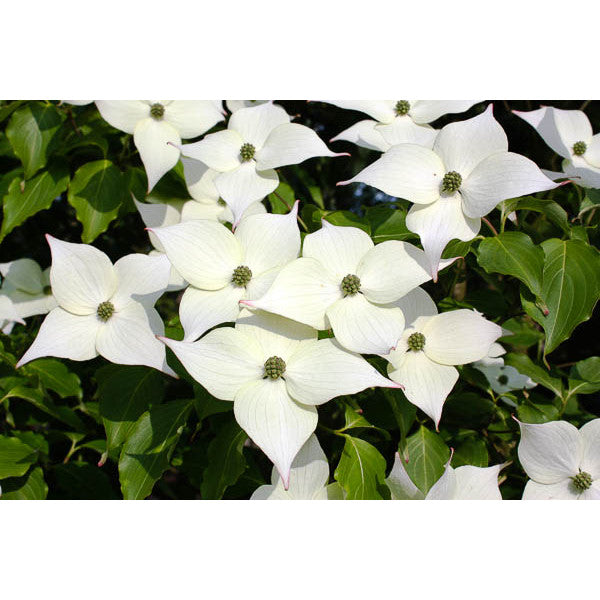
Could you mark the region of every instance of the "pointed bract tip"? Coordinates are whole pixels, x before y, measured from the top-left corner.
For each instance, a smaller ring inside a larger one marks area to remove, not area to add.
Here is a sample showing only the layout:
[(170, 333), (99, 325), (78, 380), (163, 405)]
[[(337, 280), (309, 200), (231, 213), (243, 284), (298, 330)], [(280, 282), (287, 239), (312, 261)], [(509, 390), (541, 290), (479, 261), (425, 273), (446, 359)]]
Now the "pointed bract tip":
[(351, 155), (351, 154), (347, 152), (343, 152), (341, 153), (334, 153), (333, 156), (336, 157), (346, 156), (350, 157)]
[(168, 141), (167, 144), (177, 149), (181, 152), (182, 150), (182, 146), (174, 143), (170, 141)]
[(297, 216), (299, 207), (300, 200), (298, 199), (296, 200), (295, 200), (294, 204), (291, 209), (289, 214), (294, 214), (292, 215)]
[(353, 182), (352, 178), (351, 180), (341, 181), (336, 183), (336, 187), (338, 186), (342, 186), (347, 185)]
[(557, 188), (558, 187), (571, 183), (575, 183), (571, 180), (566, 180), (562, 182), (560, 182), (557, 184)]
[(247, 306), (251, 307), (255, 307), (255, 305), (253, 301), (247, 300), (239, 300), (238, 303)]
[(391, 383), (386, 387), (396, 389), (400, 389), (405, 390), (405, 386), (397, 382), (391, 381), (393, 380), (387, 380)]
[(290, 471), (288, 468), (288, 471), (285, 477), (284, 476), (280, 471), (280, 476), (284, 486), (284, 490), (285, 488), (286, 492), (289, 488)]

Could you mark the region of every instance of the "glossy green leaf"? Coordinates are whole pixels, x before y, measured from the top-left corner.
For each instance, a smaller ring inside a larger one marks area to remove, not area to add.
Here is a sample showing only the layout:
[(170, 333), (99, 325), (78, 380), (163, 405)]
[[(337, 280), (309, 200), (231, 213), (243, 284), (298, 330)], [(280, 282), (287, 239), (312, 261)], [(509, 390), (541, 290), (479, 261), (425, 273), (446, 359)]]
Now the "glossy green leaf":
[(349, 211), (342, 210), (326, 213), (324, 217), (329, 223), (338, 226), (347, 226), (360, 228), (369, 234), (371, 233), (369, 224), (355, 214)]
[(0, 436), (0, 480), (11, 477), (19, 477), (25, 474), (28, 470), (31, 464), (37, 461), (37, 452), (31, 447), (15, 437)]
[(410, 478), (425, 495), (436, 481), (441, 477), (450, 455), (449, 449), (440, 436), (422, 425), (417, 432), (407, 438), (407, 443), (405, 453), (408, 457), (405, 467)]
[(578, 362), (571, 369), (569, 377), (569, 395), (580, 394), (590, 394), (600, 390), (600, 357), (594, 356)]
[(517, 407), (517, 413), (519, 420), (528, 423), (536, 424), (548, 422), (556, 420), (560, 417), (559, 407), (552, 402), (547, 400), (534, 402), (527, 398), (524, 402)]
[(464, 465), (471, 465), (479, 467), (487, 467), (489, 459), (487, 447), (484, 440), (468, 437), (460, 442), (455, 449), (452, 460), (452, 467), (456, 467)]
[(359, 499), (363, 500), (374, 499), (382, 499), (386, 489), (384, 481), (385, 477), (386, 463), (384, 458), (376, 448), (364, 440), (345, 434), (345, 443), (340, 461), (335, 471), (334, 477), (345, 490), (347, 499)]
[(516, 210), (530, 210), (535, 212), (544, 214), (549, 220), (556, 225), (566, 233), (570, 233), (570, 225), (567, 213), (557, 202), (551, 200), (532, 197), (525, 197), (521, 198), (513, 199), (504, 202), (504, 207), (505, 215)]
[(416, 235), (408, 230), (406, 226), (406, 215), (403, 210), (393, 209), (388, 206), (382, 204), (366, 208), (366, 218), (369, 222), (371, 235), (374, 242), (379, 243), (390, 240), (408, 240), (417, 239)]
[(202, 475), (201, 493), (203, 499), (221, 499), (227, 488), (236, 483), (246, 468), (246, 463), (243, 453), (244, 443), (248, 437), (235, 421), (230, 421), (227, 425), (223, 426), (209, 445), (207, 450), (208, 464)]
[(514, 367), (521, 373), (529, 377), (535, 382), (540, 384), (553, 392), (560, 397), (563, 392), (563, 386), (560, 378), (552, 377), (545, 368), (537, 365), (525, 354), (508, 353), (504, 356), (505, 364)]
[(296, 199), (294, 190), (292, 188), (288, 183), (281, 181), (275, 191), (267, 196), (267, 198), (271, 207), (271, 212), (277, 214), (284, 214), (288, 212), (293, 205)]
[(181, 429), (193, 404), (190, 400), (174, 400), (163, 405), (153, 406), (139, 418), (134, 428), (123, 447), (119, 462), (119, 475), (123, 497), (127, 499), (142, 499), (150, 495), (156, 482), (168, 467), (171, 453), (181, 433)]
[(83, 395), (82, 391), (80, 378), (74, 373), (69, 370), (64, 363), (59, 360), (51, 358), (40, 358), (24, 366), (22, 370), (25, 375), (36, 375), (44, 387), (52, 390), (58, 394), (61, 398), (74, 397), (81, 399)]
[(69, 186), (68, 201), (76, 209), (77, 219), (83, 224), (82, 242), (91, 243), (97, 236), (105, 231), (110, 223), (117, 217), (120, 207), (128, 191), (127, 182), (118, 168), (108, 160), (99, 160), (85, 164), (77, 170)]
[(43, 500), (47, 497), (48, 491), (48, 487), (45, 481), (43, 472), (40, 467), (35, 467), (22, 477), (5, 479), (1, 482), (2, 490), (2, 496), (0, 496), (0, 500)]

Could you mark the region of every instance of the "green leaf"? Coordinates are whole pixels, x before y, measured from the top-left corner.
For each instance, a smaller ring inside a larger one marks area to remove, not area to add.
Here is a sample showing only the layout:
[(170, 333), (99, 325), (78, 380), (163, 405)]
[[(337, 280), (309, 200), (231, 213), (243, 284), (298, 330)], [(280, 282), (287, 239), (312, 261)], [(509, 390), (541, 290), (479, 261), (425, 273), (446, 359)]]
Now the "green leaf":
[(5, 500), (42, 500), (46, 498), (48, 491), (48, 487), (44, 479), (43, 471), (40, 467), (36, 467), (24, 476), (17, 478), (10, 478), (2, 481), (2, 495), (0, 499)]
[(169, 466), (170, 456), (178, 439), (192, 405), (191, 400), (175, 400), (163, 405), (154, 406), (140, 417), (123, 447), (119, 462), (119, 475), (124, 499), (142, 499), (150, 495), (155, 483)]
[(37, 461), (37, 452), (31, 447), (15, 437), (0, 436), (0, 480), (5, 478), (22, 476), (27, 472), (31, 464)]
[(208, 459), (208, 466), (203, 472), (201, 488), (202, 499), (221, 499), (226, 489), (231, 485), (235, 484), (246, 468), (246, 463), (243, 453), (244, 443), (248, 437), (235, 421), (231, 421), (219, 430), (218, 434), (209, 444), (207, 453)]
[(594, 356), (578, 362), (571, 368), (569, 379), (569, 388), (568, 395), (583, 394), (590, 394), (600, 390), (600, 357)]
[(106, 500), (115, 499), (116, 495), (110, 483), (110, 480), (106, 473), (96, 466), (88, 463), (76, 463), (69, 463), (56, 465), (53, 469), (54, 476), (56, 480), (56, 484), (52, 490), (52, 498), (75, 500)]
[(267, 196), (269, 202), (271, 207), (271, 212), (277, 214), (287, 214), (296, 200), (294, 191), (288, 183), (280, 182), (275, 191)]
[(352, 406), (348, 403), (344, 403), (344, 415), (345, 421), (343, 429), (344, 430), (355, 428), (374, 428), (374, 426), (361, 414)]
[(24, 165), (25, 177), (27, 180), (45, 165), (57, 139), (57, 134), (65, 117), (54, 105), (31, 102), (15, 111), (12, 116), (6, 128), (6, 134), (16, 154)]
[(466, 439), (457, 445), (452, 460), (452, 467), (456, 467), (464, 465), (471, 465), (479, 467), (487, 467), (489, 459), (487, 447), (484, 440), (471, 437), (467, 437)]
[(386, 463), (384, 458), (375, 447), (363, 440), (345, 434), (345, 443), (340, 461), (335, 471), (334, 477), (346, 491), (347, 499), (382, 499), (385, 488), (385, 477)]
[(18, 101), (13, 101), (6, 105), (0, 108), (0, 123), (6, 119), (20, 106), (26, 102), (22, 100), (16, 100)]
[(532, 240), (526, 234), (519, 232), (506, 232), (497, 236), (484, 239), (480, 244), (478, 250), (478, 263), (489, 273), (499, 273), (516, 277), (520, 280), (537, 296), (541, 295), (542, 283), (542, 274), (544, 262), (544, 255), (541, 249), (533, 244)]
[(13, 431), (13, 436), (17, 438), (29, 446), (33, 449), (43, 454), (48, 455), (49, 449), (49, 444), (44, 435), (35, 433), (31, 431)]
[(528, 317), (523, 318), (512, 318), (502, 323), (502, 328), (511, 331), (513, 335), (506, 335), (499, 338), (499, 342), (505, 343), (513, 346), (527, 348), (538, 343), (545, 336), (540, 330), (536, 329), (536, 324)]
[(163, 379), (159, 372), (154, 369), (142, 366), (106, 365), (97, 370), (95, 375), (98, 385), (99, 408), (103, 421), (107, 437), (107, 447), (108, 451), (121, 445), (129, 436), (141, 415), (152, 405), (157, 405), (162, 401), (164, 393), (164, 384)]
[(422, 425), (419, 430), (407, 439), (406, 453), (409, 461), (404, 465), (410, 478), (425, 496), (431, 487), (442, 475), (450, 453), (448, 448), (439, 435), (434, 433)]
[(563, 385), (561, 379), (553, 377), (549, 374), (547, 370), (542, 367), (537, 365), (525, 354), (508, 353), (504, 356), (505, 364), (515, 368), (521, 373), (529, 377), (537, 383), (542, 385), (553, 392), (561, 398), (563, 391)]
[(527, 423), (538, 424), (556, 420), (560, 417), (559, 409), (555, 404), (548, 400), (534, 402), (527, 398), (524, 402), (517, 407), (517, 413), (519, 420)]
[(49, 208), (55, 198), (67, 189), (69, 178), (68, 170), (65, 164), (57, 162), (29, 181), (22, 182), (17, 178), (10, 183), (7, 195), (3, 198), (4, 216), (0, 233), (0, 241), (17, 226), (41, 210)]
[(508, 200), (504, 202), (504, 213), (508, 214), (516, 210), (529, 210), (544, 214), (550, 221), (556, 225), (566, 233), (570, 233), (570, 226), (567, 212), (556, 202), (551, 200), (532, 197), (521, 198)]
[(58, 394), (61, 398), (75, 397), (81, 399), (83, 396), (80, 379), (76, 374), (69, 371), (65, 364), (58, 360), (50, 358), (42, 358), (25, 365), (22, 369), (24, 375), (36, 375), (44, 387), (52, 390)]
[(403, 240), (416, 239), (416, 235), (408, 230), (405, 223), (406, 215), (404, 211), (396, 209), (383, 205), (378, 205), (366, 208), (366, 217), (370, 226), (370, 233), (375, 244), (390, 240)]
[(369, 234), (371, 233), (369, 224), (354, 213), (349, 211), (341, 210), (339, 211), (330, 212), (325, 215), (325, 220), (334, 225), (341, 226), (348, 226), (360, 228)]
[(111, 162), (107, 160), (99, 160), (85, 164), (77, 170), (70, 184), (68, 194), (68, 201), (76, 209), (77, 219), (83, 224), (82, 242), (91, 243), (99, 234), (103, 233), (117, 216), (128, 189), (127, 182), (118, 168)]

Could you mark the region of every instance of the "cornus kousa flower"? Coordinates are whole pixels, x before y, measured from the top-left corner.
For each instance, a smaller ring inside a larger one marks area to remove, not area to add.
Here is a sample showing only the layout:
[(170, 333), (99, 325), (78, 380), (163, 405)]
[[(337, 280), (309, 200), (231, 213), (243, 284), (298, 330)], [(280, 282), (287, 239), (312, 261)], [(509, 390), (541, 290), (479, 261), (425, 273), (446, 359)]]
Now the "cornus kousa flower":
[(303, 243), (303, 257), (291, 263), (282, 269), (265, 295), (255, 300), (243, 300), (243, 304), (287, 317), (321, 330), (331, 328), (340, 344), (352, 352), (374, 354), (388, 354), (404, 330), (405, 321), (400, 302), (403, 296), (429, 279), (428, 264), (423, 251), (405, 242), (388, 241), (375, 246), (369, 235), (359, 228), (335, 226), (323, 220), (321, 229), (306, 236)]
[(15, 323), (25, 324), (25, 321), (20, 317), (14, 304), (8, 296), (0, 295), (0, 330), (3, 333), (8, 335), (12, 330)]
[(250, 500), (314, 500), (343, 499), (343, 489), (336, 483), (327, 485), (329, 480), (329, 465), (326, 456), (320, 446), (316, 436), (312, 434), (296, 456), (291, 466), (288, 489), (286, 490), (276, 468), (273, 468), (271, 485), (262, 485), (251, 496)]
[(353, 394), (370, 387), (402, 387), (383, 376), (361, 357), (343, 350), (333, 338), (317, 340), (317, 331), (307, 326), (267, 313), (253, 314), (246, 310), (233, 327), (216, 328), (201, 339), (192, 343), (161, 338), (172, 350), (192, 377), (218, 399), (234, 401), (234, 412), (237, 422), (272, 461), (280, 474), (285, 489), (289, 488), (290, 469), (294, 458), (316, 427), (318, 418), (316, 407), (340, 395)]
[(196, 137), (206, 132), (224, 118), (221, 101), (124, 101), (120, 100), (112, 101), (103, 100), (95, 102), (102, 116), (112, 126), (134, 136), (134, 142), (139, 152), (148, 177), (148, 191), (152, 190), (155, 185), (179, 160), (181, 140)]
[(474, 311), (462, 309), (436, 315), (417, 318), (412, 325), (404, 331), (396, 346), (386, 358), (391, 364), (388, 368), (388, 374), (392, 380), (402, 382), (407, 399), (433, 419), (437, 429), (441, 416), (444, 402), (458, 379), (458, 372), (454, 365), (467, 364), (486, 356), (492, 343), (503, 334), (501, 327), (489, 321)]
[(89, 245), (63, 242), (47, 234), (52, 256), (50, 278), (53, 294), (59, 306), (49, 312), (41, 326), (38, 335), (17, 366), (23, 365), (39, 357), (52, 356), (82, 361), (94, 358), (99, 354), (108, 360), (119, 364), (146, 365), (174, 375), (166, 363), (165, 348), (154, 336), (164, 332), (162, 320), (152, 306), (167, 287), (169, 268), (164, 262), (142, 254), (131, 254), (120, 259), (113, 265), (104, 253)]
[(330, 141), (342, 140), (349, 141), (363, 147), (384, 152), (394, 145), (404, 143), (413, 143), (431, 148), (438, 132), (427, 124), (448, 113), (462, 112), (474, 105), (476, 101), (439, 101), (407, 100), (339, 101), (327, 101), (342, 108), (360, 111), (372, 116), (374, 120), (363, 120), (342, 132)]
[(379, 159), (351, 179), (338, 185), (360, 182), (373, 186), (390, 195), (406, 199), (416, 204), (408, 212), (406, 223), (409, 230), (418, 234), (429, 261), (431, 276), (436, 280), (441, 255), (448, 242), (455, 238), (464, 241), (472, 240), (479, 231), (482, 217), (489, 213), (500, 201), (530, 193), (552, 189), (558, 185), (544, 175), (532, 161), (520, 155), (508, 151), (508, 140), (502, 128), (493, 117), (491, 104), (481, 115), (468, 120), (447, 125), (440, 130), (432, 149), (412, 144), (403, 144), (392, 147)]
[(566, 110), (549, 107), (544, 107), (533, 111), (513, 111), (513, 113), (532, 125), (548, 145), (559, 155), (564, 158), (563, 165), (564, 174), (556, 173), (556, 177), (567, 176), (572, 178), (575, 182), (584, 187), (600, 188), (600, 134), (593, 135), (592, 127), (588, 118), (584, 112), (579, 110)]
[(452, 468), (449, 460), (442, 476), (431, 488), (426, 495), (419, 489), (410, 478), (405, 468), (404, 463), (397, 452), (394, 464), (386, 482), (391, 492), (392, 499), (399, 500), (501, 500), (498, 478), (502, 465), (497, 465), (490, 467), (477, 467), (469, 465)]
[(314, 131), (303, 125), (291, 123), (289, 115), (279, 106), (269, 103), (237, 110), (232, 114), (226, 130), (210, 134), (199, 142), (184, 145), (181, 150), (184, 155), (201, 161), (219, 173), (214, 182), (221, 198), (226, 202), (233, 212), (235, 226), (250, 204), (262, 199), (277, 188), (279, 181), (275, 168), (300, 163), (309, 158), (319, 156), (340, 156), (330, 151)]
[(287, 215), (264, 214), (245, 217), (234, 233), (219, 223), (206, 220), (195, 220), (168, 227), (151, 229), (162, 245), (173, 266), (190, 284), (182, 298), (179, 310), (181, 323), (185, 332), (185, 341), (194, 341), (208, 329), (220, 323), (236, 320), (240, 312), (239, 300), (258, 298), (264, 294), (281, 268), (298, 256), (300, 249), (300, 234), (297, 222), (298, 202)]
[(523, 468), (531, 480), (527, 482), (523, 496), (523, 500), (600, 500), (600, 419), (593, 419), (578, 430), (575, 426), (565, 421), (556, 421), (540, 424), (529, 424), (518, 421), (521, 431), (521, 438), (518, 448), (518, 456)]

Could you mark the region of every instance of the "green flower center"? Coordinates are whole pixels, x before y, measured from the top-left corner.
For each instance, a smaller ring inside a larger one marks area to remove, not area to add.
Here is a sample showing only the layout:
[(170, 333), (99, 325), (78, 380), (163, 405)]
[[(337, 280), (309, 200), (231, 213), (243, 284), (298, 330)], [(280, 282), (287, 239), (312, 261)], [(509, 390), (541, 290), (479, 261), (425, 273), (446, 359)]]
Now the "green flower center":
[(243, 266), (239, 266), (233, 271), (232, 280), (231, 280), (233, 284), (239, 287), (244, 287), (248, 284), (252, 277), (252, 272), (249, 267), (241, 265)]
[(460, 187), (462, 183), (462, 176), (458, 172), (454, 171), (450, 171), (444, 175), (442, 182), (442, 192), (452, 193), (456, 192)]
[(590, 474), (586, 472), (582, 472), (581, 469), (578, 474), (572, 477), (573, 484), (578, 491), (582, 492), (590, 488), (592, 484), (592, 478)]
[(352, 274), (348, 274), (342, 279), (341, 286), (346, 295), (354, 295), (360, 291), (360, 279), (356, 275)]
[(226, 202), (223, 199), (219, 198), (217, 202), (218, 205), (224, 207), (226, 206)]
[(285, 361), (281, 358), (277, 356), (272, 356), (266, 360), (264, 365), (265, 373), (265, 377), (275, 380), (282, 376), (286, 369), (286, 365)]
[(508, 376), (504, 375), (500, 375), (497, 379), (498, 383), (499, 383), (502, 385), (506, 385), (508, 382)]
[(153, 118), (157, 120), (161, 120), (162, 119), (164, 115), (165, 109), (163, 105), (159, 103), (154, 103), (150, 108), (150, 113)]
[(97, 308), (97, 315), (102, 321), (106, 322), (113, 314), (115, 310), (113, 303), (109, 301), (106, 301), (99, 304)]
[(410, 105), (409, 101), (405, 100), (398, 100), (395, 106), (395, 112), (397, 116), (402, 116), (406, 115), (409, 111), (410, 109)]
[(52, 289), (50, 285), (47, 285), (43, 287), (43, 294), (47, 295), (51, 295), (52, 293)]
[(410, 350), (415, 352), (423, 350), (425, 345), (425, 336), (419, 332), (415, 332), (408, 337), (407, 343)]
[(584, 154), (586, 152), (587, 148), (587, 147), (586, 143), (582, 141), (579, 141), (574, 144), (572, 148), (573, 152), (576, 156), (580, 156)]
[(250, 160), (254, 157), (256, 151), (254, 145), (248, 143), (244, 143), (240, 150), (240, 154), (243, 162), (246, 162)]

